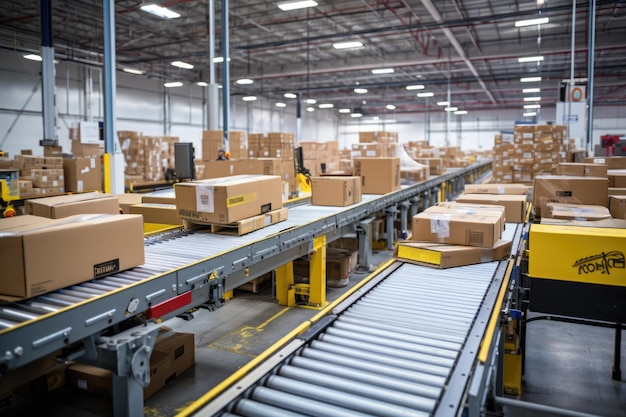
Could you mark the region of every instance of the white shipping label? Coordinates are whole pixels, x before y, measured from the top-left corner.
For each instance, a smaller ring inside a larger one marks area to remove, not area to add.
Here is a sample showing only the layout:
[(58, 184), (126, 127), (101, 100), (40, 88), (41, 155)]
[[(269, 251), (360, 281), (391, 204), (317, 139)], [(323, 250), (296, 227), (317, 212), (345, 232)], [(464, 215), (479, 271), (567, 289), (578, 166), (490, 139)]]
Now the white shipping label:
[(436, 234), (439, 239), (446, 238), (450, 236), (450, 215), (442, 214), (438, 214), (431, 219), (431, 233)]
[(211, 185), (196, 186), (196, 210), (201, 212), (214, 213), (214, 187)]
[(86, 380), (81, 379), (77, 379), (77, 387), (80, 389), (86, 390), (88, 389), (88, 385)]
[(366, 154), (365, 156), (369, 157), (373, 157), (377, 156), (376, 151), (374, 150), (368, 150), (367, 152), (366, 150)]
[(84, 189), (83, 180), (78, 180), (77, 183), (77, 188), (78, 192), (80, 192), (84, 191)]
[(90, 158), (90, 164), (91, 168), (95, 169), (96, 165), (96, 159), (94, 158)]
[(84, 168), (80, 170), (81, 175), (82, 174), (86, 174), (90, 172), (90, 168), (88, 167), (84, 167)]

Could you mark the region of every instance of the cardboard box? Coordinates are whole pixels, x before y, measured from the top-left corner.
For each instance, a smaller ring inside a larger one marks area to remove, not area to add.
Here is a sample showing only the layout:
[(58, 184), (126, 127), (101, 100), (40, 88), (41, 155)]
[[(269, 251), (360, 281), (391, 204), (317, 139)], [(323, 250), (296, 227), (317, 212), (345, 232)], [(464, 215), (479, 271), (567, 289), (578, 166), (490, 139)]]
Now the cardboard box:
[(542, 218), (540, 224), (552, 225), (569, 226), (585, 227), (602, 228), (611, 228), (626, 229), (626, 219), (613, 219), (615, 218), (589, 221), (578, 220), (558, 219), (546, 218)]
[(169, 204), (176, 204), (176, 196), (174, 188), (167, 188), (169, 189), (158, 190), (150, 193), (142, 194), (142, 201), (140, 202), (146, 203)]
[(119, 205), (118, 198), (114, 195), (99, 193), (85, 193), (25, 200), (25, 214), (50, 218), (53, 219), (58, 219), (78, 214), (119, 214)]
[(547, 202), (554, 202), (574, 204), (582, 204), (608, 206), (608, 179), (596, 177), (575, 177), (546, 175), (536, 177), (534, 182), (533, 197), (533, 204), (536, 215), (540, 217), (544, 206)]
[(603, 164), (577, 163), (562, 162), (557, 165), (556, 175), (573, 176), (582, 176), (603, 177), (607, 177), (607, 165)]
[(522, 184), (497, 184), (490, 183), (486, 184), (465, 184), (465, 193), (470, 194), (498, 194), (502, 195), (506, 194), (513, 195), (527, 195), (527, 187)]
[(345, 177), (339, 176), (325, 176), (323, 177), (315, 177), (311, 178), (312, 195), (311, 200), (311, 205), (334, 206), (348, 206), (360, 202), (362, 198), (361, 193), (361, 178), (354, 176)]
[(103, 187), (102, 180), (102, 169), (100, 157), (80, 157), (82, 158), (66, 159), (63, 160), (65, 191), (75, 192), (94, 191), (101, 191)]
[(605, 219), (610, 219), (611, 215), (609, 211), (606, 207), (593, 205), (588, 205), (568, 204), (548, 202), (544, 207), (544, 217), (559, 219), (590, 221)]
[(501, 212), (484, 210), (476, 211), (471, 211), (464, 209), (458, 210), (435, 206), (414, 216), (412, 220), (412, 241), (454, 244), (492, 248), (501, 237), (504, 222), (503, 207)]
[(376, 158), (359, 157), (354, 159), (354, 176), (361, 176), (361, 192), (364, 194), (385, 194), (400, 189), (400, 158), (396, 157)]
[(352, 157), (387, 157), (387, 151), (388, 145), (381, 143), (359, 143), (351, 145), (351, 153)]
[(587, 157), (584, 159), (584, 163), (593, 164), (599, 164), (606, 165), (608, 169), (626, 169), (626, 157), (616, 156), (612, 157)]
[[(327, 281), (343, 281), (347, 282), (350, 272), (354, 271), (358, 266), (358, 251), (355, 251), (347, 249), (333, 248), (329, 247), (326, 251), (326, 277)], [(309, 277), (310, 259), (308, 256), (303, 258), (297, 259), (293, 262), (294, 274), (304, 277)]]
[(71, 216), (61, 219), (51, 219), (27, 215), (4, 219), (0, 223), (0, 259), (4, 272), (12, 280), (0, 280), (0, 292), (5, 299), (13, 297), (26, 298), (41, 294), (144, 264), (144, 242), (142, 217), (135, 215), (124, 215), (92, 214)]
[(609, 196), (615, 196), (622, 195), (626, 195), (626, 188), (620, 188), (610, 187), (609, 186), (608, 191)]
[(525, 223), (526, 211), (527, 204), (526, 199), (526, 195), (517, 195), (505, 194), (501, 195), (487, 194), (463, 194), (456, 199), (456, 202), (463, 203), (480, 204), (497, 205), (505, 207), (505, 221), (515, 223)]
[[(142, 203), (143, 195), (138, 193), (126, 193), (122, 194), (117, 194), (116, 197), (118, 198), (119, 208), (122, 214), (130, 214), (130, 207), (133, 205)], [(174, 205), (175, 203), (175, 198), (171, 198)], [(173, 188), (172, 190), (171, 190), (173, 195)]]
[(620, 219), (626, 219), (626, 196), (609, 196), (609, 209), (611, 214), (613, 218)]
[(394, 254), (395, 258), (401, 261), (442, 269), (447, 268), (474, 264), (501, 260), (510, 257), (513, 242), (500, 239), (492, 248), (485, 248), (469, 246), (443, 244), (427, 242), (415, 242), (409, 241), (399, 242)]
[(142, 203), (130, 206), (130, 214), (139, 214), (143, 216), (144, 223), (151, 223), (173, 225), (183, 225), (183, 220), (178, 215), (178, 211), (175, 204)]
[(282, 208), (282, 189), (281, 176), (250, 175), (235, 176), (175, 184), (176, 204), (181, 218), (195, 222), (226, 224), (271, 211)]
[(609, 187), (620, 188), (626, 188), (626, 170), (608, 170), (607, 175), (609, 182)]

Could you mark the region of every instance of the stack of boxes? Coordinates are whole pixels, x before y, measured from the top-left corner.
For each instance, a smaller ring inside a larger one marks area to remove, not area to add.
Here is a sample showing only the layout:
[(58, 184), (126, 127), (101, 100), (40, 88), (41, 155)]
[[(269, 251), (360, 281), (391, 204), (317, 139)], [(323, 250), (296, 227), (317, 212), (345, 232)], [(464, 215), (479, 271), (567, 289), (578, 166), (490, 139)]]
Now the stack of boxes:
[[(303, 161), (304, 167), (310, 170), (312, 176), (319, 176), (320, 174), (341, 171), (338, 143), (333, 141), (325, 142), (304, 142), (299, 143), (303, 150)], [(350, 172), (351, 168), (346, 171)]]
[[(217, 158), (219, 150), (224, 148), (223, 130), (204, 130), (202, 137), (202, 161), (215, 161)], [(229, 131), (229, 145), (230, 159), (237, 160), (242, 159), (246, 159), (249, 157), (248, 136), (246, 132), (240, 131)]]
[(125, 159), (125, 173), (127, 183), (136, 182), (156, 182), (165, 180), (165, 171), (169, 168), (173, 168), (174, 164), (174, 145), (179, 139), (174, 137), (143, 136), (140, 132), (128, 131), (118, 131), (118, 136)]
[(269, 146), (269, 157), (275, 158), (279, 158), (285, 160), (293, 160), (294, 152), (294, 146), (295, 136), (293, 133), (277, 132), (271, 132), (267, 134)]
[(14, 164), (16, 169), (19, 169), (19, 177), (20, 197), (27, 198), (37, 196), (47, 196), (63, 194), (65, 191), (63, 163), (63, 159), (59, 157), (38, 157), (30, 155), (16, 155)]

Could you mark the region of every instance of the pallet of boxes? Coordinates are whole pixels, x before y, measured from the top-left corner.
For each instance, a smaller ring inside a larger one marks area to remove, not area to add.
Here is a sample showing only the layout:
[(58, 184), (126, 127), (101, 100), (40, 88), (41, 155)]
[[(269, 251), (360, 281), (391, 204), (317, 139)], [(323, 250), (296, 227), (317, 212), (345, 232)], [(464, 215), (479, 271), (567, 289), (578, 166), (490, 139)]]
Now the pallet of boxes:
[(118, 137), (125, 161), (125, 187), (165, 182), (168, 169), (174, 170), (175, 162), (174, 158), (175, 152), (175, 144), (179, 141), (179, 137), (163, 136), (148, 136), (144, 135), (140, 132), (130, 131), (117, 131)]
[(314, 142), (316, 141), (301, 141), (300, 145), (303, 151), (303, 164), (305, 168), (309, 169), (311, 176), (315, 177), (323, 174), (327, 174), (331, 175), (339, 173), (351, 172), (351, 169), (346, 170), (341, 168), (338, 143), (334, 141)]

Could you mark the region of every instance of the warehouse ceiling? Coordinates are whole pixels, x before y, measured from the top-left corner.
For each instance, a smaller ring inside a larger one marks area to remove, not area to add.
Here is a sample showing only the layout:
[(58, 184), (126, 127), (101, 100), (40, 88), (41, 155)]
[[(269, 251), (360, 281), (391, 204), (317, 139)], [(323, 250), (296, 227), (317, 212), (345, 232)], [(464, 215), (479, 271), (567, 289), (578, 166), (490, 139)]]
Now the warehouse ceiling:
[[(229, 4), (230, 64), (231, 93), (234, 100), (250, 94), (285, 103), (284, 93), (301, 93), (303, 98), (316, 100), (315, 109), (321, 103), (332, 103), (335, 108), (361, 109), (364, 114), (379, 115), (402, 112), (420, 112), (437, 108), (437, 102), (450, 100), (452, 106), (465, 110), (523, 109), (526, 97), (540, 96), (542, 106), (553, 106), (558, 99), (561, 81), (571, 78), (572, 0), (317, 0), (318, 6), (282, 12), (273, 1), (231, 0)], [(182, 15), (174, 19), (158, 18), (139, 9), (147, 3), (139, 0), (119, 0), (115, 2), (117, 67), (145, 71), (145, 76), (188, 83), (209, 80), (209, 52), (208, 1), (174, 0), (156, 2)], [(626, 105), (626, 2), (596, 0), (594, 106)], [(102, 65), (103, 35), (102, 0), (53, 0), (52, 8), (54, 46), (57, 58), (98, 66)], [(0, 1), (0, 48), (37, 52), (40, 38), (40, 12), (38, 0), (23, 0), (18, 2)], [(589, 2), (577, 2), (575, 17), (575, 47), (574, 78), (587, 79), (590, 8)], [(221, 56), (221, 0), (215, 0), (216, 56)], [(358, 40), (363, 46), (356, 49), (334, 49), (333, 43)], [(516, 27), (516, 20), (549, 18), (546, 24)], [(170, 65), (174, 60), (193, 64), (194, 69), (182, 69)], [(540, 62), (518, 62), (519, 57), (544, 56)], [(521, 77), (541, 77), (541, 81), (521, 83)], [(217, 81), (221, 83), (222, 64), (215, 64)], [(234, 82), (242, 78), (253, 79), (253, 84), (239, 85)], [(393, 69), (393, 73), (373, 74), (374, 69)], [(540, 88), (540, 93), (523, 93), (522, 88)], [(422, 90), (407, 90), (406, 85), (424, 85)], [(432, 92), (433, 98), (418, 97), (417, 93)], [(359, 95), (353, 90), (358, 87), (368, 91)]]

